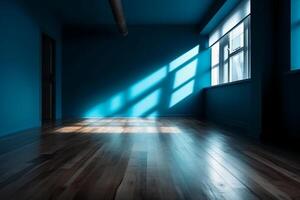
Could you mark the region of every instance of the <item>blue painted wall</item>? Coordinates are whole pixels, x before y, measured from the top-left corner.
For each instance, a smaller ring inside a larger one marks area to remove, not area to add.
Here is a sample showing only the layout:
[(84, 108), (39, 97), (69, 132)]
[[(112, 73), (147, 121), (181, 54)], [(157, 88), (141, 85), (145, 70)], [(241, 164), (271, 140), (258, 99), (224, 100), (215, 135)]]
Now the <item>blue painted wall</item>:
[(67, 31), (64, 37), (63, 62), (64, 66), (63, 73), (63, 118), (115, 116), (127, 117), (138, 116), (184, 116), (199, 115), (201, 107), (201, 90), (210, 84), (210, 52), (205, 47), (205, 40), (201, 40), (194, 27), (184, 26), (152, 26), (144, 27), (129, 27), (130, 32), (128, 36), (124, 37), (110, 33), (106, 34), (104, 30), (98, 31), (86, 31), (71, 30)]
[(212, 87), (205, 90), (206, 104), (206, 117), (209, 121), (235, 129), (241, 131), (241, 132), (250, 134), (251, 126), (250, 128), (251, 120), (251, 81), (243, 81), (242, 82), (223, 85), (217, 86)]
[(290, 134), (295, 137), (300, 138), (300, 128), (299, 124), (300, 114), (300, 108), (299, 104), (300, 98), (299, 90), (300, 80), (300, 73), (298, 72), (296, 73), (291, 73), (285, 74), (284, 79), (284, 89), (283, 93), (284, 97), (283, 106), (283, 114), (284, 120), (283, 122), (285, 126), (286, 130), (286, 134)]
[(36, 11), (38, 8), (32, 7), (27, 2), (25, 7), (24, 1), (6, 0), (0, 1), (0, 90), (0, 136), (15, 132), (21, 130), (40, 126), (41, 122), (41, 69), (41, 36), (42, 32), (46, 32), (58, 41), (57, 64), (58, 85), (57, 96), (58, 100), (57, 109), (58, 117), (60, 117), (60, 79), (61, 59), (60, 54), (61, 50), (60, 33), (60, 26), (44, 13), (42, 14)]
[(291, 0), (291, 68), (294, 69), (300, 69), (300, 58), (299, 54), (300, 50), (300, 0)]

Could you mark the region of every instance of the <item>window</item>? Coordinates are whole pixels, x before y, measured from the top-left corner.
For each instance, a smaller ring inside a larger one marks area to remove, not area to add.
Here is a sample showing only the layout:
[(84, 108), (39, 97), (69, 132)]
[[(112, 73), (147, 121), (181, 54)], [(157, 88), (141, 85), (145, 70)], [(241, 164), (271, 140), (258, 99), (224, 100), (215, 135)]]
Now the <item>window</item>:
[(212, 48), (212, 58), (211, 56), (212, 60), (211, 59), (212, 67), (212, 72), (211, 70), (212, 78), (212, 85), (217, 85), (219, 82), (219, 43), (216, 43)]
[(211, 80), (212, 80), (211, 84), (215, 85), (242, 80), (250, 78), (250, 65), (249, 60), (250, 53), (249, 36), (249, 32), (250, 16), (249, 16), (241, 22), (225, 35), (211, 47), (212, 53), (211, 68)]
[(300, 50), (300, 0), (292, 0), (291, 3), (291, 69), (294, 70), (299, 70), (300, 68), (300, 58), (299, 54)]

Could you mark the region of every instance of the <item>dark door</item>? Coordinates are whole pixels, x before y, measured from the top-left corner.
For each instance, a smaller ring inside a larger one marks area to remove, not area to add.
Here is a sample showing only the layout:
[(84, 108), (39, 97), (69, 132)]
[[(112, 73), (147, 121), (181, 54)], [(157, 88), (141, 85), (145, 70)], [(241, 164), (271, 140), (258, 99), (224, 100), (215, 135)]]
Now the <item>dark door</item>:
[(54, 120), (55, 120), (55, 41), (47, 35), (43, 34), (42, 37), (42, 121), (43, 123), (50, 122)]

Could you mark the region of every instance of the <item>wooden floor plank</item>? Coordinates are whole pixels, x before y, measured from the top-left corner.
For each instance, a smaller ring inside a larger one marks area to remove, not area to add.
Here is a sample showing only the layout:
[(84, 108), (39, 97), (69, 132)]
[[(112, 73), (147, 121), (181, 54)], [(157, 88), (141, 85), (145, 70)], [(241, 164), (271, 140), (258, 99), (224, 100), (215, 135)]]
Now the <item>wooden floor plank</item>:
[(61, 199), (65, 200), (72, 199), (162, 199), (238, 199), (300, 199), (300, 157), (295, 153), (286, 151), (275, 147), (267, 146), (248, 138), (239, 136), (214, 126), (194, 119), (184, 118), (103, 118), (98, 119), (70, 120), (47, 126), (43, 128), (26, 131), (0, 139), (0, 199)]

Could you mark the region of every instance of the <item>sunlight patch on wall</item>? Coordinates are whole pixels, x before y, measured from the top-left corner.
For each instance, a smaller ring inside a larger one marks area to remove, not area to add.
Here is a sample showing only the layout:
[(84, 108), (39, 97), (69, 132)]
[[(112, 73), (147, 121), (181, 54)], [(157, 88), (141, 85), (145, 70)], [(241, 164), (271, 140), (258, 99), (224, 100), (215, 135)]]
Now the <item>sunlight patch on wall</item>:
[(140, 101), (134, 105), (133, 106), (130, 112), (130, 115), (133, 116), (143, 116), (145, 113), (153, 108), (158, 105), (160, 99), (161, 93), (161, 89), (158, 89), (153, 92)]
[(166, 66), (162, 68), (153, 73), (144, 79), (140, 81), (131, 87), (129, 94), (130, 96), (130, 100), (131, 100), (141, 95), (146, 92), (153, 87), (163, 80), (167, 75), (167, 68)]
[(109, 101), (110, 107), (109, 105), (110, 110), (108, 111), (112, 112), (115, 112), (120, 109), (121, 109), (122, 105), (125, 100), (124, 97), (124, 93), (120, 93), (111, 98), (110, 103)]
[(183, 84), (189, 80), (195, 77), (196, 73), (197, 66), (198, 62), (198, 59), (196, 59), (194, 60), (176, 72), (175, 77), (174, 83), (173, 85), (173, 89), (175, 89)]
[(158, 111), (154, 111), (152, 112), (145, 117), (154, 118), (155, 118), (159, 116), (159, 112)]
[(103, 103), (101, 104), (96, 106), (87, 112), (84, 117), (89, 118), (105, 117), (106, 116), (105, 107), (103, 104)]
[(192, 80), (191, 81), (187, 83), (178, 89), (174, 92), (173, 93), (171, 97), (169, 108), (170, 106), (170, 108), (174, 106), (192, 94), (194, 90), (194, 86), (195, 82), (196, 81)]
[(170, 63), (169, 68), (170, 73), (172, 71), (173, 71), (191, 59), (197, 55), (198, 55), (199, 51), (199, 45), (197, 45), (197, 46), (190, 50), (186, 53), (176, 59)]
[(86, 113), (85, 117), (104, 117), (116, 112), (121, 109), (125, 100), (125, 94), (122, 92), (120, 92), (102, 103), (96, 106), (87, 113)]
[(174, 91), (171, 96), (169, 107), (170, 108), (176, 105), (192, 94), (194, 92), (195, 80), (197, 71), (198, 63), (198, 57), (194, 58), (195, 59), (191, 60), (191, 59), (186, 61), (187, 64), (182, 66), (181, 65), (179, 69), (176, 69), (174, 81), (173, 86), (173, 91)]

